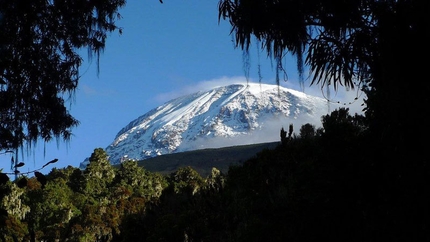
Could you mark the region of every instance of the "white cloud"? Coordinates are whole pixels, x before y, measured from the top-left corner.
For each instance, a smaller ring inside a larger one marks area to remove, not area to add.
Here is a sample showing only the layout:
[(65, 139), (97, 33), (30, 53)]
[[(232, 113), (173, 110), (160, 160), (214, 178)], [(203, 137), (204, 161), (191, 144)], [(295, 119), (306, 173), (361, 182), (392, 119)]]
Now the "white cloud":
[(97, 93), (96, 90), (87, 85), (83, 84), (82, 86), (81, 84), (81, 89), (85, 95), (95, 95)]
[(215, 87), (224, 86), (236, 83), (246, 83), (246, 78), (244, 77), (224, 77), (226, 76), (210, 80), (205, 80), (195, 83), (192, 85), (185, 86), (180, 89), (172, 91), (166, 93), (162, 93), (156, 96), (155, 100), (162, 103), (166, 102), (178, 97), (194, 93), (200, 91), (206, 91), (215, 88)]
[(112, 96), (116, 95), (116, 91), (111, 89), (100, 89), (102, 90), (95, 89), (88, 85), (84, 84), (80, 86), (80, 90), (82, 91), (84, 95), (89, 96)]
[(221, 137), (221, 136), (206, 138), (199, 138), (192, 142), (188, 142), (184, 144), (181, 144), (180, 149), (183, 150), (189, 150), (211, 148), (217, 148), (240, 145), (244, 145), (262, 143), (273, 142), (280, 141), (280, 131), (282, 126), (287, 132), (290, 124), (293, 124), (293, 135), (299, 135), (301, 126), (307, 123), (313, 124), (316, 129), (321, 127), (321, 118), (316, 116), (311, 119), (303, 116), (298, 119), (281, 118), (277, 119), (268, 119), (262, 122), (262, 126), (261, 129), (253, 130), (249, 134), (234, 136), (236, 137)]

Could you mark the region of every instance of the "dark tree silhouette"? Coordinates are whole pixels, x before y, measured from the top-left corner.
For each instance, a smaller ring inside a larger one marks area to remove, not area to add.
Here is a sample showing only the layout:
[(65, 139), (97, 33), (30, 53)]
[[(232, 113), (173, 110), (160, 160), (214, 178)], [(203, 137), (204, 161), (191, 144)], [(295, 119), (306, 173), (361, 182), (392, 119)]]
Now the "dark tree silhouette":
[[(297, 57), (298, 74), (303, 74), (304, 66), (308, 66), (311, 73), (311, 84), (319, 84), (322, 88), (331, 87), (337, 90), (341, 85), (347, 89), (362, 88), (367, 95), (364, 105), (365, 120), (348, 118), (344, 110), (339, 110), (323, 120), (325, 131), (322, 136), (324, 150), (336, 149), (336, 159), (329, 159), (334, 174), (343, 173), (362, 180), (368, 206), (369, 218), (376, 224), (385, 224), (383, 230), (391, 232), (369, 236), (381, 240), (387, 239), (404, 240), (428, 240), (428, 213), (430, 174), (426, 149), (430, 129), (421, 127), (426, 123), (424, 114), (430, 112), (430, 82), (425, 81), (425, 62), (416, 55), (426, 58), (429, 54), (426, 34), (430, 28), (427, 19), (430, 10), (429, 1), (421, 0), (358, 0), (336, 1), (310, 0), (219, 0), (219, 19), (229, 19), (237, 46), (247, 52), (254, 39), (278, 64), (278, 71), (283, 70), (282, 65), (285, 54), (289, 53)], [(349, 161), (352, 169), (342, 169)], [(351, 139), (357, 131), (362, 131), (357, 138)], [(333, 196), (347, 196), (336, 191)], [(340, 181), (338, 189), (344, 187)], [(416, 239), (422, 235), (425, 239)], [(345, 180), (342, 176), (338, 181)]]
[[(421, 69), (425, 71), (424, 62), (416, 57), (417, 53), (424, 56), (428, 55), (428, 45), (424, 43), (429, 25), (426, 19), (429, 11), (429, 2), (422, 0), (396, 0), (390, 1), (364, 0), (333, 1), (311, 0), (287, 0), (283, 1), (267, 0), (219, 0), (219, 19), (229, 19), (237, 46), (248, 52), (251, 42), (256, 40), (267, 53), (277, 61), (278, 69), (283, 70), (282, 63), (285, 54), (290, 53), (297, 57), (297, 68), (301, 76), (305, 65), (309, 66), (313, 84), (321, 84), (321, 88), (331, 85), (336, 91), (341, 85), (348, 89), (357, 88), (364, 88), (368, 97), (366, 101), (366, 115), (377, 140), (390, 150), (394, 149), (400, 150), (412, 140), (418, 140), (428, 136), (429, 132), (416, 132), (413, 128), (416, 124), (415, 116), (429, 111), (429, 101), (430, 83), (423, 80)], [(422, 143), (417, 142), (411, 153), (419, 153), (423, 147)]]
[(286, 136), (287, 134), (283, 127), (282, 127), (280, 131), (281, 143), (284, 144), (286, 143)]
[(316, 133), (315, 126), (309, 123), (305, 123), (307, 124), (302, 125), (300, 129), (300, 137), (304, 139), (311, 139), (315, 137)]
[(78, 126), (78, 121), (70, 114), (65, 105), (66, 100), (71, 97), (78, 84), (79, 77), (79, 69), (82, 60), (78, 53), (81, 48), (88, 48), (89, 58), (96, 54), (97, 60), (104, 48), (107, 33), (117, 30), (122, 31), (114, 22), (120, 18), (118, 9), (125, 5), (125, 0), (115, 0), (89, 1), (79, 0), (73, 1), (61, 0), (59, 1), (0, 1), (0, 146), (0, 150), (15, 149), (27, 143), (29, 147), (40, 138), (46, 141), (56, 138), (71, 139), (71, 128)]

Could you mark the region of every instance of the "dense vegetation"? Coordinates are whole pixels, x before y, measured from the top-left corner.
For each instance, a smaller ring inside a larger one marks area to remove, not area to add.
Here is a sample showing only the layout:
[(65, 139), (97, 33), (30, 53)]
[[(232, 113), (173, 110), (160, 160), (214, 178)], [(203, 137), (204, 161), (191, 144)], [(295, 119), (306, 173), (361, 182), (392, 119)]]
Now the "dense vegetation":
[(322, 240), (341, 241), (420, 241), (430, 238), (428, 213), (429, 195), (428, 170), (417, 171), (411, 176), (411, 171), (388, 166), (374, 155), (366, 121), (362, 115), (351, 116), (347, 109), (340, 109), (322, 117), (323, 127), (316, 130), (312, 124), (303, 124), (298, 133), (286, 138), (274, 149), (266, 149), (240, 165), (231, 166), (226, 175), (213, 168), (210, 175), (204, 178), (191, 167), (183, 167), (167, 175), (147, 171), (134, 161), (126, 161), (118, 169), (111, 166), (103, 149), (95, 149), (85, 170), (69, 167), (62, 169), (52, 169), (45, 181), (36, 177), (24, 177), (2, 184), (0, 231), (2, 241), (318, 241)]

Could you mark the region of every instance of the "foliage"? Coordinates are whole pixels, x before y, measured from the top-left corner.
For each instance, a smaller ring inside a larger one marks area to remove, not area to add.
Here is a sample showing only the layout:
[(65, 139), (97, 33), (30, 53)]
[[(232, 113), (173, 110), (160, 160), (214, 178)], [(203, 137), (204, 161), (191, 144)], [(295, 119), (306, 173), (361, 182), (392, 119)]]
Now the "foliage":
[[(311, 160), (309, 170), (317, 173), (299, 173), (299, 177), (311, 175), (312, 179), (319, 182), (307, 187), (305, 194), (315, 197), (310, 200), (318, 206), (309, 206), (316, 219), (308, 221), (310, 235), (333, 238), (327, 233), (335, 233), (345, 240), (370, 241), (379, 240), (429, 240), (428, 219), (417, 211), (427, 211), (426, 207), (430, 172), (427, 160), (426, 145), (422, 141), (430, 137), (429, 129), (421, 129), (417, 132), (417, 124), (425, 122), (420, 114), (429, 112), (429, 101), (430, 83), (424, 81), (417, 70), (426, 69), (424, 62), (415, 57), (416, 53), (428, 54), (428, 46), (424, 42), (429, 25), (427, 18), (430, 2), (421, 0), (401, 1), (377, 1), (373, 0), (355, 1), (288, 0), (284, 1), (260, 0), (220, 0), (219, 5), (219, 19), (228, 19), (232, 27), (236, 45), (248, 53), (252, 38), (277, 61), (277, 72), (284, 71), (281, 62), (287, 52), (296, 55), (299, 77), (303, 74), (304, 65), (309, 67), (312, 84), (321, 84), (321, 88), (345, 86), (347, 90), (358, 87), (364, 91), (367, 97), (364, 102), (365, 117), (350, 117), (345, 110), (338, 110), (322, 119), (324, 130), (317, 130), (317, 138), (312, 142), (297, 142), (320, 150), (319, 156)], [(292, 158), (304, 162), (310, 159), (297, 152)], [(338, 231), (350, 231), (349, 236)], [(406, 206), (415, 207), (409, 211)], [(316, 224), (319, 220), (327, 223)], [(303, 153), (314, 149), (306, 149)]]
[(117, 172), (114, 183), (118, 186), (126, 187), (132, 191), (135, 195), (143, 198), (148, 201), (155, 200), (159, 198), (162, 194), (162, 190), (167, 186), (167, 182), (164, 177), (158, 174), (148, 172), (142, 167), (138, 166), (137, 162), (132, 160), (128, 160), (123, 162)]
[[(261, 47), (266, 50), (268, 54), (278, 60), (282, 60), (287, 51), (297, 56), (298, 70), (303, 71), (303, 55), (307, 49), (306, 64), (310, 65), (314, 80), (327, 85), (344, 85), (351, 88), (363, 81), (369, 81), (376, 77), (377, 59), (385, 54), (378, 49), (382, 45), (388, 43), (397, 44), (397, 40), (387, 38), (391, 31), (396, 29), (406, 36), (416, 39), (425, 29), (425, 10), (420, 8), (427, 6), (425, 1), (417, 0), (405, 2), (401, 1), (376, 1), (372, 0), (360, 1), (346, 1), (332, 2), (317, 0), (298, 1), (294, 0), (283, 1), (259, 0), (255, 1), (221, 0), (219, 4), (219, 19), (228, 19), (232, 27), (231, 33), (235, 35), (236, 45), (247, 51), (251, 43), (252, 37), (261, 42)], [(402, 45), (403, 49), (413, 47)]]
[[(65, 238), (60, 236), (67, 230), (66, 224), (67, 225), (73, 217), (78, 216), (80, 212), (73, 203), (73, 192), (67, 184), (67, 180), (62, 177), (50, 178), (46, 185), (35, 188), (29, 187), (29, 191), (27, 193), (27, 200), (26, 202), (31, 209), (31, 212), (26, 220), (30, 229), (33, 234), (38, 236), (34, 239), (51, 241), (58, 240), (64, 240)], [(57, 170), (56, 173), (60, 173)]]
[(19, 219), (13, 216), (9, 215), (8, 215), (4, 217), (1, 217), (0, 225), (0, 240), (6, 242), (13, 242), (21, 240), (25, 240), (24, 239), (28, 233), (28, 231), (26, 225), (22, 223)]
[[(5, 195), (21, 200), (21, 204), (28, 207), (24, 217), (13, 210), (14, 203), (1, 218), (3, 240), (12, 242), (14, 238), (27, 240), (118, 241), (318, 241), (322, 239), (334, 241), (423, 241), (430, 236), (427, 229), (429, 223), (425, 211), (429, 202), (428, 181), (429, 171), (406, 170), (401, 173), (389, 166), (382, 166), (379, 157), (375, 157), (366, 119), (358, 115), (351, 116), (348, 109), (340, 109), (322, 117), (322, 128), (316, 131), (311, 124), (303, 124), (300, 136), (292, 136), (288, 142), (273, 149), (265, 149), (241, 164), (231, 166), (226, 175), (214, 167), (204, 179), (193, 167), (183, 167), (168, 175), (148, 172), (134, 161), (125, 161), (118, 169), (108, 165), (106, 153), (100, 148), (94, 150), (88, 168), (83, 171), (76, 168), (53, 169), (46, 177), (47, 181), (45, 187), (34, 177), (28, 178), (26, 187), (20, 188), (9, 180), (6, 185)], [(22, 191), (19, 197), (13, 190)], [(415, 179), (409, 178), (412, 171)]]
[(202, 186), (204, 181), (202, 177), (193, 169), (190, 167), (186, 167), (184, 168), (180, 168), (175, 172), (170, 175), (170, 179), (172, 184), (173, 192), (176, 193), (186, 193), (192, 195), (194, 195)]
[(91, 194), (96, 197), (100, 195), (100, 198), (106, 197), (109, 192), (108, 187), (114, 179), (115, 175), (113, 167), (111, 166), (106, 153), (102, 148), (96, 148), (89, 159), (90, 162), (86, 168), (83, 173), (85, 181), (81, 190), (85, 195)]
[(315, 126), (309, 123), (307, 123), (301, 126), (300, 131), (299, 136), (304, 139), (311, 139), (315, 137), (316, 133)]
[(30, 241), (64, 241), (68, 240), (79, 241), (113, 241), (132, 237), (131, 232), (140, 231), (126, 225), (131, 221), (139, 221), (150, 204), (157, 204), (163, 191), (167, 186), (167, 178), (159, 174), (147, 172), (134, 161), (125, 161), (119, 170), (111, 166), (103, 149), (98, 148), (91, 154), (90, 163), (84, 171), (71, 167), (60, 169), (55, 168), (45, 177), (46, 183), (42, 184), (36, 176), (29, 178), (25, 187), (19, 188), (16, 184), (9, 181), (1, 185), (3, 190), (2, 204), (1, 208), (7, 212), (0, 218), (0, 222), (5, 226), (1, 229), (4, 241), (11, 241), (15, 238), (23, 238)]
[(9, 193), (2, 198), (1, 203), (1, 207), (6, 210), (10, 214), (17, 217), (19, 219), (23, 219), (25, 218), (27, 213), (30, 211), (29, 207), (25, 205), (22, 201), (22, 197), (24, 193), (24, 190), (13, 183), (8, 183), (5, 185), (9, 191)]
[(0, 196), (0, 208), (2, 212), (0, 215), (0, 240), (5, 241), (13, 241), (22, 240), (28, 233), (27, 227), (23, 221), (30, 211), (29, 207), (23, 203), (23, 198), (25, 195), (24, 189), (20, 188), (15, 184), (9, 181), (5, 184), (0, 184), (0, 188), (4, 194), (3, 196)]
[[(321, 88), (332, 87), (336, 90), (342, 85), (348, 90), (359, 87), (367, 94), (365, 110), (374, 141), (380, 146), (380, 155), (392, 154), (387, 159), (406, 158), (414, 154), (414, 160), (424, 155), (425, 146), (419, 141), (430, 135), (428, 130), (418, 133), (414, 130), (415, 122), (411, 117), (428, 112), (430, 86), (429, 82), (421, 81), (422, 77), (419, 71), (426, 68), (423, 62), (415, 57), (416, 53), (428, 53), (428, 45), (424, 42), (429, 25), (426, 17), (430, 8), (428, 1), (421, 0), (401, 1), (356, 0), (346, 1), (298, 0), (276, 1), (272, 0), (219, 0), (219, 20), (228, 19), (237, 47), (248, 53), (251, 42), (255, 40), (267, 54), (276, 60), (276, 73), (284, 71), (282, 62), (287, 53), (297, 56), (297, 67), (301, 83), (303, 79), (304, 66), (309, 67), (311, 84), (321, 84)], [(414, 140), (413, 150), (402, 149)]]
[[(195, 240), (199, 241), (208, 239), (207, 234), (211, 233), (212, 225), (217, 226), (216, 224), (221, 221), (216, 221), (219, 210), (212, 210), (218, 207), (220, 197), (218, 195), (223, 189), (225, 178), (216, 168), (211, 169), (211, 174), (204, 180), (192, 167), (185, 167), (179, 169), (168, 176), (169, 186), (164, 190), (159, 202), (156, 206), (152, 206), (142, 218), (139, 224), (143, 224), (144, 233), (146, 241), (190, 241)], [(208, 207), (209, 203), (213, 207)]]
[(0, 150), (16, 149), (26, 142), (30, 145), (39, 138), (49, 142), (52, 138), (63, 138), (68, 141), (71, 137), (71, 129), (79, 123), (67, 110), (65, 103), (77, 87), (79, 78), (79, 70), (82, 60), (78, 53), (83, 48), (88, 48), (88, 53), (90, 57), (94, 54), (98, 57), (104, 48), (108, 33), (117, 30), (121, 30), (114, 22), (120, 18), (118, 9), (125, 5), (125, 1), (121, 0), (85, 1), (33, 1), (29, 3), (22, 1), (1, 1), (0, 6), (0, 26), (2, 30), (0, 36)]
[[(354, 49), (349, 58), (343, 58), (342, 54), (344, 50), (351, 50), (356, 46), (362, 46), (361, 41), (370, 41), (369, 46), (373, 41), (369, 35), (369, 29), (373, 26), (374, 22), (369, 13), (371, 1), (346, 1), (333, 3), (325, 1), (314, 0), (300, 1), (272, 1), (260, 0), (254, 1), (220, 0), (219, 5), (219, 18), (228, 18), (236, 41), (236, 45), (247, 51), (250, 45), (253, 36), (261, 43), (261, 47), (267, 51), (268, 55), (277, 60), (278, 67), (282, 68), (282, 60), (286, 52), (290, 52), (297, 57), (297, 64), (299, 72), (303, 72), (304, 59), (310, 66), (316, 80), (335, 85), (343, 84), (349, 87), (354, 86), (353, 75), (362, 75), (366, 70), (368, 64), (363, 56), (370, 51), (367, 47)], [(303, 53), (308, 48), (308, 55), (305, 59)]]

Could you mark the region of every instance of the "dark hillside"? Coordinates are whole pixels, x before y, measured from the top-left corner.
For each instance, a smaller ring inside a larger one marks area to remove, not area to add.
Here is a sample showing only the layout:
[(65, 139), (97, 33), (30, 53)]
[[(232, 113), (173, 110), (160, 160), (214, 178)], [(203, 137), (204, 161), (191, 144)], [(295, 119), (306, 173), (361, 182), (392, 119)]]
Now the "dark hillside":
[(215, 167), (224, 173), (227, 173), (229, 166), (241, 164), (245, 161), (255, 156), (259, 152), (265, 149), (273, 149), (278, 146), (281, 142), (272, 142), (268, 143), (263, 143), (247, 145), (242, 145), (229, 147), (205, 149), (178, 153), (163, 155), (137, 162), (139, 166), (143, 166), (147, 170), (153, 172), (158, 172), (164, 174), (169, 174), (175, 171), (179, 168), (189, 166), (196, 170), (202, 177), (206, 177), (210, 172), (213, 167)]

